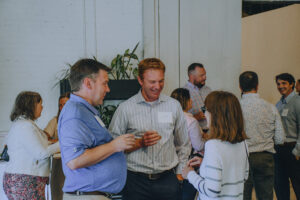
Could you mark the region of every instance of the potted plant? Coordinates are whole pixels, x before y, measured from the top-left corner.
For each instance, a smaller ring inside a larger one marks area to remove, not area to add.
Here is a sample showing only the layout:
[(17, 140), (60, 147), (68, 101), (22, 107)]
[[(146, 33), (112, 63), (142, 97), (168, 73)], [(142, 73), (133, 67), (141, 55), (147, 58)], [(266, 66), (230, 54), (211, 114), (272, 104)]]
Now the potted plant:
[(71, 64), (67, 63), (68, 68), (61, 71), (62, 72), (59, 78), (58, 77), (59, 81), (54, 85), (55, 88), (58, 84), (60, 88), (60, 95), (64, 94), (68, 92), (71, 92), (71, 87), (69, 81), (70, 70), (72, 66)]
[(118, 54), (111, 62), (110, 69), (111, 67), (111, 72), (109, 73), (110, 77), (109, 86), (111, 90), (110, 93), (107, 94), (105, 98), (107, 100), (124, 100), (129, 98), (135, 94), (137, 93), (140, 88), (140, 86), (137, 80), (138, 71), (137, 67), (136, 67), (139, 61), (138, 57), (135, 53), (139, 43), (137, 43), (131, 53), (129, 49), (125, 50), (125, 51), (122, 55)]
[[(128, 49), (121, 55), (119, 54), (112, 60), (110, 65), (111, 71), (109, 74), (110, 80), (108, 84), (111, 91), (105, 95), (105, 100), (125, 100), (137, 93), (140, 88), (140, 86), (137, 80), (138, 70), (136, 66), (139, 61), (138, 57), (135, 53), (139, 43), (137, 43), (132, 51)], [(101, 116), (103, 123), (108, 127), (115, 111), (118, 106), (112, 105), (102, 105), (97, 107)], [(54, 85), (60, 85), (60, 94), (72, 91), (69, 83), (69, 79), (71, 64), (67, 63), (68, 68), (62, 71), (61, 75), (58, 82)], [(94, 55), (93, 59), (98, 60)]]

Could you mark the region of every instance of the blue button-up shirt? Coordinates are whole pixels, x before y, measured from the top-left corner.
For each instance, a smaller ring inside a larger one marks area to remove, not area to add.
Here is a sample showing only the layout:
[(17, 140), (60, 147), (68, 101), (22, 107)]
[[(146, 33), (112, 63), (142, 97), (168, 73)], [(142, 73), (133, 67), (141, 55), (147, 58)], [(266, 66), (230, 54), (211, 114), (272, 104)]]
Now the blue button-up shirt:
[(65, 181), (63, 191), (65, 192), (84, 191), (82, 192), (99, 191), (113, 193), (119, 193), (125, 184), (127, 173), (126, 160), (123, 152), (115, 153), (109, 157), (94, 165), (87, 167), (80, 168), (72, 171), (66, 164), (70, 161), (76, 158), (85, 152), (86, 149), (90, 149), (109, 142), (113, 139), (106, 128), (102, 126), (96, 118), (99, 114), (97, 110), (84, 99), (72, 94), (70, 99), (66, 104), (61, 112), (58, 124), (58, 133), (61, 151), (63, 171), (65, 175)]

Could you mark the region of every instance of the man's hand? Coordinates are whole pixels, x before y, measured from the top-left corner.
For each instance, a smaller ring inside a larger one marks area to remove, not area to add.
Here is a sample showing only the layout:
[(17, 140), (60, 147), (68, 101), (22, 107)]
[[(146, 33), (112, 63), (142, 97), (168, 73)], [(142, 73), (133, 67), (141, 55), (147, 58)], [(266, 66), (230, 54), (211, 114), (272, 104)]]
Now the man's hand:
[(296, 160), (300, 161), (298, 160), (300, 160), (300, 156), (295, 155)]
[(123, 151), (131, 148), (134, 147), (135, 143), (135, 139), (133, 134), (126, 134), (122, 135), (118, 137), (111, 141), (112, 144), (117, 152)]
[(161, 136), (155, 131), (146, 131), (141, 138), (136, 138), (135, 141), (135, 145), (131, 148), (126, 150), (125, 153), (130, 153), (138, 149), (149, 146), (155, 145), (161, 138)]
[(193, 167), (191, 167), (187, 165), (183, 168), (182, 173), (183, 174), (181, 174), (184, 179), (187, 179), (187, 176), (189, 172), (194, 170)]
[(155, 131), (148, 131), (146, 132), (145, 132), (142, 138), (142, 146), (151, 146), (156, 144), (161, 138), (161, 136)]
[(203, 112), (200, 111), (199, 113), (195, 114), (194, 115), (195, 118), (199, 121), (206, 119), (206, 118)]

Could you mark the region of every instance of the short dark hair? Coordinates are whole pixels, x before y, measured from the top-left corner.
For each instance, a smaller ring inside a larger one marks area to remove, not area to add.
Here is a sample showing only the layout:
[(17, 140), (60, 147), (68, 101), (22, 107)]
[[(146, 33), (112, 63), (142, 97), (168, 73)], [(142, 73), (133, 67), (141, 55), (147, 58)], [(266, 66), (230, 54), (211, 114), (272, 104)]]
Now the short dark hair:
[(300, 83), (300, 79), (298, 79), (297, 82)]
[(194, 71), (196, 67), (204, 68), (203, 64), (199, 63), (193, 63), (189, 65), (188, 70), (188, 75), (189, 75)]
[(175, 89), (171, 94), (171, 97), (175, 99), (180, 103), (183, 110), (186, 110), (188, 105), (188, 101), (190, 100), (190, 95), (189, 90), (188, 90), (184, 88), (179, 88)]
[(258, 77), (256, 73), (252, 71), (245, 71), (239, 76), (239, 80), (240, 88), (241, 88), (243, 92), (248, 92), (254, 90), (256, 90), (258, 85)]
[(15, 103), (10, 116), (11, 121), (13, 121), (20, 116), (25, 116), (23, 117), (33, 120), (35, 119), (34, 113), (35, 115), (35, 110), (36, 106), (42, 99), (39, 93), (30, 91), (22, 91), (24, 92), (20, 92), (16, 98)]
[(227, 141), (233, 144), (238, 143), (244, 141), (247, 137), (244, 130), (244, 124), (242, 110), (239, 101), (234, 94), (228, 92), (222, 91), (214, 91), (207, 96), (205, 100), (205, 104), (207, 111), (211, 114), (210, 133), (207, 139), (219, 139), (223, 141)]
[(276, 76), (276, 83), (278, 80), (282, 80), (290, 82), (288, 83), (291, 84), (293, 83), (293, 90), (295, 86), (295, 80), (293, 76), (291, 74), (287, 73), (283, 73)]
[(71, 68), (70, 75), (69, 79), (71, 87), (71, 91), (74, 92), (79, 91), (83, 80), (87, 77), (94, 79), (93, 75), (97, 74), (99, 71), (99, 70), (103, 70), (109, 72), (112, 70), (105, 65), (101, 63), (96, 60), (92, 59), (80, 59), (82, 60), (78, 60)]

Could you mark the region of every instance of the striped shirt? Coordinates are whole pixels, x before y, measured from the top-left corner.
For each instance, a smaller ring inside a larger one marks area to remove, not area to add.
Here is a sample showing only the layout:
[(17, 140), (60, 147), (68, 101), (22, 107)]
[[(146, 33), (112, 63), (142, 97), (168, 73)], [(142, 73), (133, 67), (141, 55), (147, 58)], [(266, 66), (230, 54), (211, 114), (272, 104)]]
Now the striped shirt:
[(275, 106), (271, 104), (260, 98), (259, 99), (259, 94), (255, 93), (249, 93), (243, 95), (241, 101), (240, 101), (243, 113), (245, 124), (245, 131), (249, 139), (246, 140), (250, 153), (255, 152), (260, 152), (267, 151), (275, 154), (274, 144), (284, 144), (285, 136), (280, 116)]
[(249, 168), (248, 157), (247, 159), (246, 143), (242, 142), (235, 144), (230, 143), (215, 139), (211, 139), (206, 142), (205, 147), (205, 154), (202, 162), (200, 168), (199, 175), (194, 171), (189, 172), (187, 176), (190, 183), (199, 191), (199, 195), (198, 199), (204, 200), (208, 200), (212, 199), (216, 200), (220, 200), (224, 199), (229, 200), (242, 200), (243, 196), (244, 182), (248, 178)]
[[(192, 107), (189, 111), (189, 113), (191, 113), (194, 115), (200, 112), (201, 112), (201, 108), (202, 106), (203, 108), (205, 99), (207, 96), (211, 91), (211, 90), (208, 86), (204, 85), (203, 87), (199, 88), (190, 82), (188, 81), (186, 85), (183, 87), (189, 90), (192, 101)], [(198, 122), (202, 128), (204, 127), (207, 127), (207, 123), (205, 119)]]
[(151, 174), (159, 173), (177, 166), (177, 173), (180, 174), (188, 159), (188, 157), (191, 151), (191, 145), (190, 145), (186, 122), (182, 109), (179, 103), (174, 99), (165, 95), (161, 94), (158, 100), (150, 103), (146, 102), (140, 91), (140, 92), (126, 101), (120, 104), (113, 117), (109, 129), (113, 137), (116, 137), (126, 133), (131, 133), (140, 138), (144, 133), (144, 132), (152, 130), (157, 131), (162, 138), (155, 145), (141, 148), (126, 155), (128, 170), (137, 172), (141, 172)]

